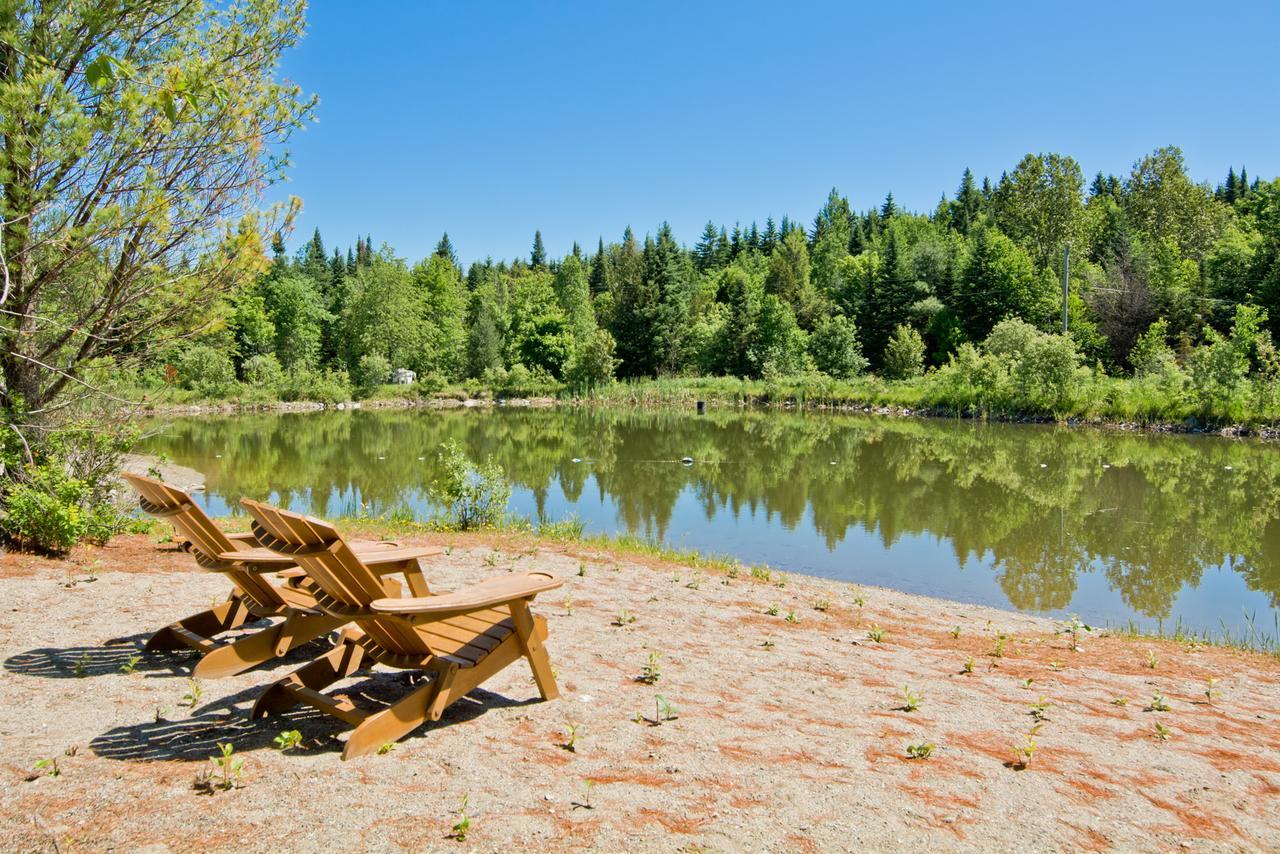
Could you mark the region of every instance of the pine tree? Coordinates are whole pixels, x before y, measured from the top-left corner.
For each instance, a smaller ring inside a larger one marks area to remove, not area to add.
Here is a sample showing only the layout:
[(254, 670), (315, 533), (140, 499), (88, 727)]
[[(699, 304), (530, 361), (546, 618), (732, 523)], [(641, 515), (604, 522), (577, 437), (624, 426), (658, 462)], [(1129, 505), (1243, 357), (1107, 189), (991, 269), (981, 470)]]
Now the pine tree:
[(530, 259), (530, 267), (535, 270), (540, 270), (546, 268), (546, 254), (540, 230), (536, 230), (532, 247)]
[(643, 255), (638, 249), (632, 228), (627, 226), (622, 243), (617, 249), (613, 292), (615, 299), (611, 330), (616, 342), (616, 353), (621, 360), (619, 375), (631, 377), (653, 375), (657, 369), (654, 354), (653, 327), (658, 301), (646, 272), (649, 256), (652, 252), (652, 240), (647, 240)]
[(572, 244), (571, 255), (581, 262), (582, 260), (582, 250), (580, 245), (576, 239)]
[(886, 196), (885, 200), (881, 207), (880, 212), (882, 219), (889, 220), (896, 216), (899, 211), (894, 201), (891, 190)]
[(589, 282), (591, 292), (593, 297), (612, 290), (610, 272), (609, 259), (601, 236), (598, 241), (598, 249), (592, 261)]
[(433, 255), (443, 257), (456, 267), (460, 267), (460, 262), (449, 237), (446, 230), (442, 235), (434, 250)]
[(743, 249), (743, 233), (740, 224), (736, 223), (731, 235), (730, 242), (730, 260), (737, 258)]
[(759, 230), (755, 221), (753, 221), (746, 238), (747, 246), (750, 250), (761, 251), (761, 236)]
[(716, 245), (716, 260), (715, 267), (721, 267), (726, 266), (732, 259), (731, 246), (726, 229), (722, 226), (720, 229)]
[(336, 286), (344, 281), (346, 273), (346, 267), (340, 250), (335, 246), (330, 262), (330, 274), (332, 283)]
[(356, 263), (355, 256), (351, 247), (348, 247), (346, 258), (346, 274), (349, 276), (354, 275), (356, 268)]
[(271, 245), (273, 256), (273, 264), (278, 267), (283, 265), (286, 261), (286, 247), (282, 233), (280, 231), (276, 231), (273, 236)]
[(976, 221), (982, 209), (983, 198), (976, 186), (972, 171), (967, 167), (963, 173), (961, 182), (956, 194), (952, 227), (961, 234), (968, 235)]
[(706, 272), (717, 267), (717, 254), (718, 232), (713, 223), (709, 219), (704, 228), (702, 236), (694, 248), (694, 257), (697, 268), (700, 272)]
[(1247, 169), (1242, 165), (1237, 187), (1237, 199), (1243, 199), (1250, 195), (1253, 188), (1250, 186), (1247, 174)]
[(1221, 187), (1217, 196), (1228, 204), (1233, 204), (1237, 197), (1237, 178), (1232, 165), (1229, 170), (1224, 187)]
[(779, 238), (778, 230), (771, 215), (767, 217), (765, 229), (762, 235), (761, 244), (761, 250), (767, 254), (771, 254), (774, 250)]

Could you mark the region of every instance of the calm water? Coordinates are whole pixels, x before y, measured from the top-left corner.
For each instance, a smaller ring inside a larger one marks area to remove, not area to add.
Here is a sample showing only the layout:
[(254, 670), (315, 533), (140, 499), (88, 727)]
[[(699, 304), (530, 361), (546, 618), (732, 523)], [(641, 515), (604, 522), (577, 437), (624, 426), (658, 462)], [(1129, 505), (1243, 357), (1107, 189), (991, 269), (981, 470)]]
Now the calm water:
[(1092, 624), (1182, 624), (1196, 630), (1245, 630), (1249, 619), (1271, 634), (1280, 593), (1280, 446), (1212, 438), (1132, 435), (1031, 426), (825, 415), (545, 410), (336, 412), (183, 419), (163, 424), (147, 449), (207, 474), (206, 508), (227, 515), (240, 495), (277, 502), (320, 515), (407, 508), (423, 519), (434, 512), (426, 493), (433, 474), (435, 449), (444, 440), (455, 439), (475, 458), (493, 455), (513, 483), (512, 511), (553, 520), (576, 514), (593, 532), (627, 532), (805, 573), (1057, 616), (1076, 613)]

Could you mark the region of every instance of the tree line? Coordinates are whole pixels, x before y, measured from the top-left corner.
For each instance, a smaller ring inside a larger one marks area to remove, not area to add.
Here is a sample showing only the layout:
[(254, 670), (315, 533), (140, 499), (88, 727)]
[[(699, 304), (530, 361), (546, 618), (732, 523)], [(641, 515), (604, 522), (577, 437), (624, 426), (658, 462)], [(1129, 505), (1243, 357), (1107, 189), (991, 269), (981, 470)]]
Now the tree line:
[(641, 240), (629, 226), (619, 240), (551, 259), (537, 231), (528, 258), (475, 261), (463, 270), (446, 232), (431, 255), (412, 264), (364, 236), (349, 249), (327, 248), (319, 230), (290, 258), (277, 235), (268, 271), (226, 297), (210, 330), (196, 340), (154, 355), (142, 384), (179, 383), (218, 395), (238, 382), (274, 386), (300, 398), (329, 386), (367, 388), (386, 382), (393, 368), (411, 368), (427, 386), (472, 379), (499, 385), (514, 375), (589, 390), (614, 378), (721, 374), (749, 378), (819, 374), (844, 380), (869, 370), (887, 378), (908, 378), (953, 360), (965, 345), (982, 345), (1001, 321), (1016, 319), (1046, 334), (1061, 331), (1063, 249), (1069, 245), (1068, 340), (1080, 361), (1112, 376), (1144, 370), (1154, 357), (1186, 361), (1196, 347), (1226, 338), (1242, 305), (1251, 309), (1246, 371), (1272, 370), (1279, 312), (1266, 316), (1280, 295), (1280, 181), (1261, 182), (1232, 167), (1217, 187), (1193, 181), (1176, 146), (1143, 155), (1125, 177), (1099, 173), (1087, 184), (1078, 162), (1061, 154), (1030, 154), (993, 182), (964, 169), (957, 189), (926, 214), (903, 210), (889, 193), (880, 205), (858, 211), (834, 188), (807, 228), (789, 217), (730, 228), (709, 222), (694, 245), (681, 244), (665, 222)]

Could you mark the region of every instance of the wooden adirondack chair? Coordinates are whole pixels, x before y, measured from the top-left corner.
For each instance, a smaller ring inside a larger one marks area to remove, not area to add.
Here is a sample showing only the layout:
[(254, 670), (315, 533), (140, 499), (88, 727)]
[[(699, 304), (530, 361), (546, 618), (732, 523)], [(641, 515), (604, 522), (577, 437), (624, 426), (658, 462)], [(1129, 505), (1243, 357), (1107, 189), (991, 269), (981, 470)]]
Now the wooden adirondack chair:
[[(250, 534), (230, 535), (223, 532), (185, 492), (153, 478), (126, 472), (122, 475), (139, 494), (142, 511), (172, 524), (179, 535), (186, 539), (198, 566), (224, 574), (233, 586), (227, 601), (155, 631), (144, 647), (148, 651), (186, 648), (205, 653), (192, 672), (197, 678), (216, 678), (234, 675), (279, 656), (318, 637), (342, 627), (347, 621), (318, 610), (313, 596), (298, 585), (304, 576), (293, 559), (263, 547)], [(383, 574), (403, 572), (413, 591), (428, 589), (417, 559), (441, 553), (438, 547), (405, 548), (393, 543), (356, 543), (359, 553)], [(280, 617), (281, 621), (229, 643), (218, 642), (217, 637), (242, 626), (247, 620)], [(382, 581), (388, 591), (398, 592), (400, 586), (393, 578)], [(269, 576), (274, 573), (285, 575), (285, 584), (274, 584)]]
[[(403, 737), (423, 723), (438, 720), (446, 707), (522, 656), (527, 659), (543, 700), (559, 696), (544, 643), (548, 631), (544, 618), (532, 616), (529, 605), (537, 594), (561, 586), (561, 579), (539, 572), (491, 579), (448, 595), (386, 596), (368, 562), (352, 550), (331, 524), (242, 498), (242, 504), (255, 520), (254, 533), (261, 543), (295, 559), (308, 576), (302, 586), (314, 593), (318, 608), (334, 618), (353, 621), (333, 650), (272, 685), (256, 702), (251, 717), (260, 718), (302, 702), (356, 727), (344, 747), (343, 760), (362, 755)], [(359, 710), (347, 699), (324, 695), (320, 690), (374, 662), (400, 669), (420, 670), (433, 677), (390, 706), (372, 713)]]

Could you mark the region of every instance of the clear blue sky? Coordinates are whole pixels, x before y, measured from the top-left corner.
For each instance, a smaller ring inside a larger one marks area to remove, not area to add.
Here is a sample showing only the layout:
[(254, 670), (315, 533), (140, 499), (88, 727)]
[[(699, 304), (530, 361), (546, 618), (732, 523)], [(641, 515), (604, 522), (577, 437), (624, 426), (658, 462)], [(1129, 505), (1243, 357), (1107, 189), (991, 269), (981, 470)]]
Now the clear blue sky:
[(289, 244), (296, 247), (318, 225), (329, 248), (368, 233), (412, 260), (427, 254), (446, 229), (464, 261), (527, 255), (535, 228), (541, 228), (549, 254), (564, 255), (576, 239), (592, 251), (598, 236), (615, 241), (629, 223), (642, 235), (668, 219), (680, 241), (693, 244), (707, 219), (726, 224), (788, 214), (808, 224), (833, 185), (863, 210), (891, 191), (908, 209), (931, 210), (942, 192), (953, 193), (964, 166), (994, 178), (1028, 152), (1056, 151), (1075, 156), (1088, 176), (1099, 170), (1125, 175), (1136, 158), (1162, 144), (1180, 144), (1195, 178), (1219, 182), (1231, 164), (1268, 179), (1280, 173), (1280, 3), (1087, 2), (1083, 3), (878, 3), (859, 8), (849, 3), (569, 3), (345, 2), (315, 0), (306, 38), (287, 58), (285, 74), (319, 97), (318, 120), (288, 146), (295, 162), (286, 192), (302, 196), (305, 208)]

